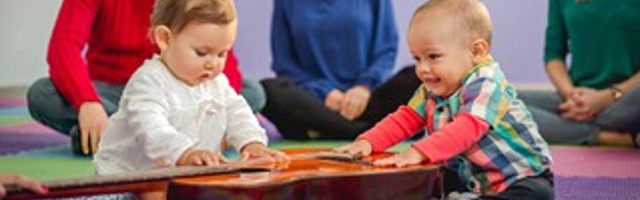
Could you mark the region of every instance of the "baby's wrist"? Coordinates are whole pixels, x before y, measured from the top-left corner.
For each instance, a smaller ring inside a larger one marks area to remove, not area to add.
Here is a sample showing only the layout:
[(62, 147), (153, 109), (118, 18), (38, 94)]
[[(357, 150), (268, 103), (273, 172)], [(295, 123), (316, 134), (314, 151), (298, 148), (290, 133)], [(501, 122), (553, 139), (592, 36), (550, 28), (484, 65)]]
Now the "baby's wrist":
[(361, 145), (365, 145), (363, 146), (369, 151), (364, 153), (366, 154), (370, 154), (373, 153), (373, 144), (369, 141), (363, 138), (359, 138), (361, 139), (357, 139), (357, 141), (355, 141)]
[(250, 151), (253, 149), (257, 148), (266, 147), (262, 142), (255, 141), (246, 144), (242, 147), (240, 152), (243, 153)]
[(184, 151), (183, 152), (178, 159), (176, 163), (176, 165), (180, 166), (181, 165), (185, 165), (188, 157), (195, 149), (193, 147), (189, 147)]

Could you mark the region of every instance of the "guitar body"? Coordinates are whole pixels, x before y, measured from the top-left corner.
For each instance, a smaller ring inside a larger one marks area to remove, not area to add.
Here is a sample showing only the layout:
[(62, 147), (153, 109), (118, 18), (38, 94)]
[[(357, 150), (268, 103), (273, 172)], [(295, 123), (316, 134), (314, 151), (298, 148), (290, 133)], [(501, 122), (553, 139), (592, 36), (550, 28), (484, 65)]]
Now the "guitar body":
[[(436, 187), (439, 176), (438, 167), (433, 165), (429, 166), (421, 165), (401, 168), (389, 167), (378, 167), (359, 162), (350, 162), (313, 158), (296, 158), (295, 154), (305, 154), (320, 150), (306, 150), (289, 150), (285, 152), (293, 157), (292, 161), (285, 166), (274, 166), (283, 169), (266, 172), (262, 171), (248, 172), (237, 172), (219, 175), (183, 178), (174, 179), (169, 183), (168, 194), (168, 199), (427, 199), (438, 194)], [(390, 155), (387, 154), (378, 154), (364, 159), (370, 162)]]

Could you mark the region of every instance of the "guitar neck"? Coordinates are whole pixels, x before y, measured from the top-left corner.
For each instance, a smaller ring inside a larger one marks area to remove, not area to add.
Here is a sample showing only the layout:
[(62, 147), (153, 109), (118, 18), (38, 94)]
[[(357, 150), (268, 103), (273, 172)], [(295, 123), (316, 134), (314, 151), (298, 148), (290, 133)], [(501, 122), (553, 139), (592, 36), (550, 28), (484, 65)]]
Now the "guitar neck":
[(166, 168), (140, 172), (122, 174), (104, 175), (98, 175), (86, 177), (67, 179), (50, 181), (43, 183), (48, 186), (50, 190), (49, 194), (42, 196), (18, 187), (12, 186), (7, 187), (8, 199), (54, 198), (59, 197), (83, 195), (90, 195), (114, 193), (129, 192), (139, 192), (165, 190), (168, 180), (172, 178), (189, 177), (203, 175), (207, 175), (227, 173), (249, 170), (263, 170), (261, 169), (255, 169), (248, 167), (239, 168), (241, 167), (232, 168), (225, 166), (187, 166), (181, 167)]

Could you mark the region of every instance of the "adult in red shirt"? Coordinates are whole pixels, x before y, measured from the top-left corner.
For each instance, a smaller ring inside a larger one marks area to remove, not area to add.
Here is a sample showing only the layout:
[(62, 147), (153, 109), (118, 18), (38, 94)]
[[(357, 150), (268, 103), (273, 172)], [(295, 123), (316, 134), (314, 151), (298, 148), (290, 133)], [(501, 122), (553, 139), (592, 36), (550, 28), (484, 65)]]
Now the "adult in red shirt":
[[(150, 25), (150, 16), (155, 0), (66, 0), (62, 4), (51, 37), (47, 57), (50, 78), (40, 78), (29, 89), (27, 96), (30, 114), (36, 120), (60, 132), (71, 135), (74, 152), (86, 154), (96, 151), (100, 136), (108, 121), (108, 116), (116, 111), (124, 87), (128, 79), (145, 60), (151, 58), (158, 49), (147, 36)], [(234, 89), (240, 93), (243, 83), (235, 54), (230, 50), (224, 71)], [(245, 82), (245, 87), (249, 84), (249, 91), (255, 91), (251, 96), (257, 96), (254, 101), (248, 100), (254, 111), (259, 110), (264, 104), (264, 95), (258, 82)]]

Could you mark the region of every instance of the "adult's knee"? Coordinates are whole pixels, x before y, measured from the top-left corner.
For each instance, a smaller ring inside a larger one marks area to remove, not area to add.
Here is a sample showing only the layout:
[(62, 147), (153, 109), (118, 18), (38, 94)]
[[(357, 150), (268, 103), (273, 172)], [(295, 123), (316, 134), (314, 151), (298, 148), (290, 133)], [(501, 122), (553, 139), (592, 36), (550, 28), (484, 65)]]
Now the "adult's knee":
[(524, 90), (520, 89), (516, 91), (517, 95), (517, 98), (521, 100), (527, 107), (536, 107), (553, 112), (557, 112), (557, 105), (563, 102), (559, 95), (552, 91), (548, 91), (544, 90), (543, 91), (533, 90)]
[(608, 130), (611, 130), (627, 132), (636, 132), (640, 131), (640, 127), (637, 126), (638, 123), (640, 123), (640, 113), (632, 111), (633, 109), (629, 108), (629, 110), (621, 110), (614, 112), (607, 112), (603, 113), (595, 119), (594, 124), (601, 128)]
[(27, 100), (28, 108), (32, 117), (38, 119), (38, 114), (47, 103), (46, 101), (50, 98), (50, 91), (55, 89), (52, 82), (51, 82), (50, 78), (40, 78), (32, 84), (29, 88), (27, 92)]
[(278, 91), (283, 89), (281, 88), (288, 88), (293, 87), (293, 82), (286, 78), (267, 78), (269, 79), (264, 79), (259, 82), (260, 84), (267, 93), (267, 94), (271, 91)]
[(242, 92), (242, 96), (246, 99), (249, 105), (254, 113), (258, 112), (263, 109), (266, 103), (266, 95), (264, 89), (261, 84), (255, 81), (247, 80), (243, 80)]
[(291, 102), (290, 98), (303, 96), (305, 96), (301, 94), (306, 92), (294, 85), (293, 82), (286, 78), (271, 78), (265, 79), (260, 81), (261, 88), (264, 93), (265, 97), (265, 101), (266, 107), (272, 106), (290, 106), (286, 104)]

